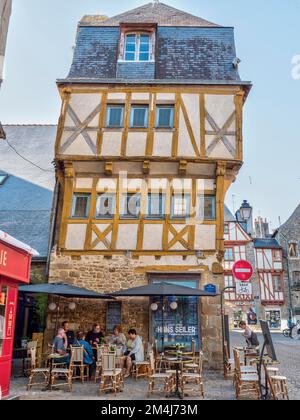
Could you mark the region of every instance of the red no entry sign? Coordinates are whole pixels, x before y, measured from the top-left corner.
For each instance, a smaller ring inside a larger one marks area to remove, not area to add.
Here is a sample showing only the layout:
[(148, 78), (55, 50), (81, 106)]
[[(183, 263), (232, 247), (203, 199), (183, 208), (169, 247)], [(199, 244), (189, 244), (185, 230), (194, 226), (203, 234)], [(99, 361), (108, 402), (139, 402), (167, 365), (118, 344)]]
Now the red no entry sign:
[(240, 260), (235, 263), (232, 270), (235, 277), (237, 279), (243, 282), (246, 282), (250, 280), (253, 274), (253, 269), (251, 265), (248, 261)]

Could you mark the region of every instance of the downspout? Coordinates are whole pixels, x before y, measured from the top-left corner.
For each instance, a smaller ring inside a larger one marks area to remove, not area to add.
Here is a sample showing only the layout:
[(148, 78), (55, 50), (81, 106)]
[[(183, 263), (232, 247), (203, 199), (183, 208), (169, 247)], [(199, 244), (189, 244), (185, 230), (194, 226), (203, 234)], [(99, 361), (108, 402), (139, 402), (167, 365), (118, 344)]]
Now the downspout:
[(48, 281), (49, 275), (50, 265), (51, 253), (52, 247), (53, 249), (55, 235), (55, 231), (57, 216), (57, 212), (58, 200), (60, 188), (60, 184), (57, 178), (56, 179), (54, 193), (50, 219), (50, 233), (48, 250), (46, 268), (46, 277)]
[(292, 289), (290, 271), (289, 256), (288, 241), (284, 234), (278, 230), (279, 235), (281, 235), (285, 243), (285, 247), (287, 266), (288, 285), (289, 293), (289, 313), (292, 320), (294, 316), (293, 304), (292, 293)]

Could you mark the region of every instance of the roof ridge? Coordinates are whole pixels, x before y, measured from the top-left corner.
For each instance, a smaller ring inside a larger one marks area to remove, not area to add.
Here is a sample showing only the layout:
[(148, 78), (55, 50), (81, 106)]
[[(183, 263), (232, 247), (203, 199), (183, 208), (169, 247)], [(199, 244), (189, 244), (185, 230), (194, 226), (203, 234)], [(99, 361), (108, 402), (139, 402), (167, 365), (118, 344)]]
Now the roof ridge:
[(57, 127), (57, 124), (43, 124), (39, 123), (35, 124), (21, 124), (15, 123), (17, 124), (2, 124), (3, 127)]
[(160, 26), (188, 26), (211, 27), (217, 28), (222, 26), (209, 21), (193, 14), (186, 12), (164, 3), (160, 2), (151, 2), (132, 9), (108, 18), (103, 15), (86, 15), (82, 17), (79, 24), (86, 25), (90, 24), (92, 26), (117, 26), (121, 23), (127, 23), (123, 19), (127, 19), (128, 24), (137, 21), (140, 23), (145, 22), (152, 23), (156, 23)]

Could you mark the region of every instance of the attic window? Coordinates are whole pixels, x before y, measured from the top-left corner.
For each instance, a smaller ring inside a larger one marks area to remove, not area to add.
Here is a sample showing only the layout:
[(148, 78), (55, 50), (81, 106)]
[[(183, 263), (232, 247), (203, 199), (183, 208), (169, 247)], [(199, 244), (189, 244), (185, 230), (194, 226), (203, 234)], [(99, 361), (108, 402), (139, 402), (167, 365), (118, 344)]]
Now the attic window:
[(119, 51), (119, 61), (132, 62), (149, 62), (154, 61), (155, 41), (156, 26), (152, 24), (139, 25), (129, 24), (121, 24), (121, 31)]
[(7, 174), (1, 174), (0, 172), (0, 186), (4, 185), (5, 181), (7, 180), (8, 176)]

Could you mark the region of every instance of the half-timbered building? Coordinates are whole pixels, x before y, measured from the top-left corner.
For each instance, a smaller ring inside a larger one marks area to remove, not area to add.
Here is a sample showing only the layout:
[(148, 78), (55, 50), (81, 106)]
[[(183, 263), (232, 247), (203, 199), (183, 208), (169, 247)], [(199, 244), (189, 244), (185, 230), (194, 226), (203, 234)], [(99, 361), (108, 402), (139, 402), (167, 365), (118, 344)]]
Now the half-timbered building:
[[(224, 200), (226, 192), (235, 179), (243, 160), (242, 125), (243, 107), (251, 85), (240, 80), (233, 28), (223, 27), (158, 2), (154, 2), (114, 17), (86, 16), (79, 22), (73, 62), (68, 77), (57, 81), (62, 103), (55, 152), (58, 185), (56, 232), (50, 267), (50, 281), (62, 280), (106, 292), (159, 281), (169, 281), (200, 288), (212, 283), (220, 290), (224, 285), (222, 262), (224, 253)], [(177, 312), (168, 308), (166, 342), (182, 341), (189, 346), (193, 339), (203, 348), (210, 366), (220, 366), (222, 354), (219, 298), (202, 299), (202, 305), (195, 299), (180, 298)], [(152, 341), (159, 336), (160, 307), (149, 314), (149, 302), (147, 299), (123, 301), (116, 317), (124, 328), (135, 327), (146, 340)], [(109, 304), (103, 303), (95, 305), (81, 303), (72, 317), (75, 328), (87, 329), (93, 321), (99, 321), (108, 333), (112, 317)], [(49, 328), (53, 327), (49, 316)]]

